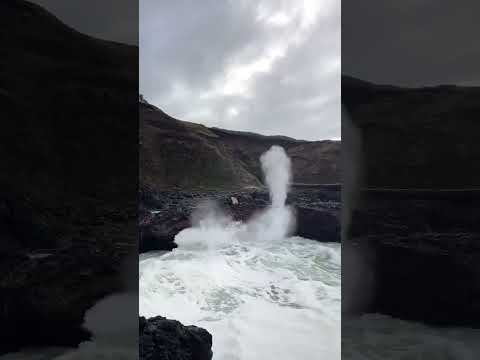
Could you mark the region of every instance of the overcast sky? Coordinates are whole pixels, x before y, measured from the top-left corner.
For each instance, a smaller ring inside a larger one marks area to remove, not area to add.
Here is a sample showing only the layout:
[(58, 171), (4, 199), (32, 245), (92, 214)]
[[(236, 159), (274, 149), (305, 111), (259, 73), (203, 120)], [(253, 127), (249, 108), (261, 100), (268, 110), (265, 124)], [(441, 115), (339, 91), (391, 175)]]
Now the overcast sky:
[(30, 0), (32, 2), (41, 5), (52, 13), (66, 24), (83, 33), (96, 37), (108, 40), (131, 44), (138, 44), (138, 0)]
[(340, 7), (340, 0), (271, 0), (267, 1), (251, 0), (182, 0), (172, 1), (140, 0), (140, 91), (146, 99), (176, 118), (234, 130), (252, 131), (264, 134), (281, 134), (301, 139), (316, 140), (340, 137)]
[(480, 31), (480, 1), (476, 0), (453, 1), (449, 0), (403, 0), (399, 1), (375, 0), (364, 1), (354, 0), (342, 0), (342, 72), (368, 80), (380, 83), (414, 86), (449, 84), (480, 85), (480, 47), (477, 42)]

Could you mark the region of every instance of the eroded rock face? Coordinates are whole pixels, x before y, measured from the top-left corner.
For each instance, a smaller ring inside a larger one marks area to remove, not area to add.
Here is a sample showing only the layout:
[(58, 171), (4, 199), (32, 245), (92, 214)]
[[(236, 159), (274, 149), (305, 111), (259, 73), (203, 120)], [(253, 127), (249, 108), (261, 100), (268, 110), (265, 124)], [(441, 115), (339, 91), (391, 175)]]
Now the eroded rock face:
[(203, 329), (195, 326), (184, 326), (179, 322), (174, 320), (170, 320), (160, 316), (151, 318), (147, 319), (143, 317), (139, 317), (139, 352), (141, 360), (211, 360), (213, 355), (211, 350), (212, 344), (212, 335)]

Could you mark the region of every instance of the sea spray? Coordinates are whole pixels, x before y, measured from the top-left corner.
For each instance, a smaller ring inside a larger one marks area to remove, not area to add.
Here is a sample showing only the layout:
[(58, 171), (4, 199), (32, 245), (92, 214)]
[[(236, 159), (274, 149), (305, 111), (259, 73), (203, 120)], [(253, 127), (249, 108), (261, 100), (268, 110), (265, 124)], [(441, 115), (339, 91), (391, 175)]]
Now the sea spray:
[(270, 196), (272, 203), (272, 207), (283, 207), (285, 204), (291, 179), (291, 162), (285, 151), (282, 147), (274, 145), (260, 157), (263, 173), (264, 171), (265, 181), (268, 185)]
[(247, 225), (250, 237), (252, 236), (260, 241), (273, 241), (287, 237), (292, 233), (295, 222), (292, 210), (286, 205), (286, 201), (291, 179), (291, 162), (285, 151), (282, 147), (274, 145), (260, 157), (260, 160), (264, 174), (265, 180), (268, 186), (271, 202), (271, 206), (265, 211), (261, 213), (249, 221)]
[(175, 241), (180, 248), (191, 250), (204, 250), (220, 248), (229, 245), (232, 238), (236, 238), (241, 231), (244, 231), (245, 226), (239, 222), (236, 222), (221, 209), (219, 205), (213, 201), (207, 200), (199, 203), (191, 216), (192, 227), (183, 230), (175, 236)]
[(272, 204), (245, 222), (238, 222), (226, 215), (217, 204), (210, 202), (201, 203), (192, 215), (192, 227), (179, 232), (175, 238), (178, 248), (159, 257), (143, 254), (140, 258), (140, 314), (147, 317), (160, 315), (176, 319), (187, 325), (193, 324), (207, 329), (213, 335), (213, 346), (214, 360), (242, 360), (275, 359), (282, 360), (322, 358), (335, 360), (340, 358), (340, 244), (327, 244), (289, 235), (293, 229), (294, 217), (286, 202), (291, 176), (291, 167), (289, 158), (281, 147), (274, 146), (260, 158)]
[(279, 146), (273, 146), (261, 156), (260, 160), (271, 199), (271, 205), (265, 210), (258, 213), (245, 223), (233, 221), (215, 202), (207, 201), (201, 202), (191, 216), (193, 227), (184, 230), (175, 236), (175, 241), (180, 247), (192, 249), (210, 249), (223, 246), (228, 246), (232, 239), (240, 240), (245, 239), (268, 242), (283, 239), (290, 235), (294, 228), (295, 222), (292, 209), (285, 205), (290, 184), (291, 174), (291, 162), (284, 149)]

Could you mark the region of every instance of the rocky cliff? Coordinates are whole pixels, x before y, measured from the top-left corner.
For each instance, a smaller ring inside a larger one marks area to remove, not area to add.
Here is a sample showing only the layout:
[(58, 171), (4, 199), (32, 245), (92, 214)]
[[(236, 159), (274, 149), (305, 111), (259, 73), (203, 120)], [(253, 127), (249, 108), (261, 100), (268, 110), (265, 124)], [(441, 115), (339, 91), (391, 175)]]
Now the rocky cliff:
[(140, 109), (140, 187), (156, 191), (170, 189), (176, 186), (183, 189), (201, 188), (220, 189), (233, 189), (251, 186), (257, 187), (262, 185), (263, 180), (259, 160), (260, 155), (274, 144), (283, 146), (291, 158), (295, 183), (319, 184), (340, 182), (340, 169), (338, 161), (340, 154), (340, 142), (327, 140), (311, 142), (297, 140), (281, 136), (264, 136), (252, 133), (231, 131), (215, 128), (209, 128), (205, 126), (175, 119), (156, 107), (141, 100)]
[(479, 195), (480, 173), (480, 148), (476, 145), (480, 124), (477, 120), (480, 113), (480, 88), (470, 87), (444, 86), (420, 88), (404, 88), (373, 84), (349, 77), (342, 77), (342, 100), (353, 121), (359, 128), (362, 136), (364, 165), (363, 170), (367, 189), (362, 190), (353, 216), (350, 236), (343, 242), (342, 263), (342, 305), (346, 313), (367, 312), (390, 314), (395, 317), (445, 326), (463, 326), (480, 327), (480, 227), (480, 199)]
[(480, 148), (477, 144), (480, 125), (478, 118), (480, 111), (480, 87), (441, 86), (418, 88), (403, 88), (385, 85), (377, 85), (343, 75), (342, 80), (342, 101), (351, 116), (353, 122), (361, 128), (365, 150), (367, 187), (410, 188), (476, 188), (480, 182)]
[(0, 353), (25, 346), (44, 345), (74, 345), (90, 335), (81, 327), (85, 311), (100, 298), (120, 288), (123, 280), (119, 276), (125, 257), (136, 251), (136, 182), (138, 169), (137, 144), (138, 125), (137, 118), (138, 48), (91, 38), (68, 27), (42, 8), (27, 1), (9, 0), (0, 2), (0, 43), (0, 108), (2, 123), (0, 134), (0, 286)]
[[(196, 206), (206, 198), (228, 206), (224, 210), (231, 213), (233, 219), (245, 221), (269, 203), (268, 194), (263, 184), (260, 156), (273, 145), (283, 146), (292, 161), (292, 168), (294, 188), (290, 193), (289, 201), (296, 211), (297, 226), (295, 234), (321, 241), (339, 241), (340, 187), (340, 141), (302, 141), (283, 136), (263, 136), (258, 134), (213, 128), (175, 119), (140, 97), (140, 171), (139, 224), (140, 236), (139, 251), (159, 250), (170, 250), (175, 247), (174, 238), (177, 233), (190, 225), (190, 217)], [(240, 203), (236, 206), (231, 206), (230, 200), (234, 196)]]

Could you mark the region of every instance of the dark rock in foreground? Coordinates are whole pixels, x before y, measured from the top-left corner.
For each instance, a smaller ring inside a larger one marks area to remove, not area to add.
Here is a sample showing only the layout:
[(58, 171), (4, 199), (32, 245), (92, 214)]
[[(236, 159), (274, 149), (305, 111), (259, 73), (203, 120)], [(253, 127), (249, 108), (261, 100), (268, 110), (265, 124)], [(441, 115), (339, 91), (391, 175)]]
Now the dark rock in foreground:
[(184, 326), (179, 322), (174, 320), (170, 320), (160, 316), (147, 319), (143, 317), (139, 317), (139, 352), (141, 360), (208, 360), (212, 359), (212, 335), (203, 329), (195, 326)]
[(132, 250), (132, 246), (115, 249), (100, 249), (91, 242), (81, 245), (73, 245), (64, 249), (52, 249), (47, 253), (15, 254), (11, 253), (0, 256), (0, 323), (0, 354), (17, 350), (24, 347), (61, 346), (76, 346), (81, 342), (90, 339), (90, 333), (83, 327), (85, 312), (100, 299), (122, 288), (122, 280), (119, 275), (121, 271), (123, 258)]
[(29, 1), (9, 0), (0, 2), (0, 13), (2, 53), (9, 56), (0, 56), (0, 73), (0, 102), (2, 125), (0, 139), (0, 354), (23, 347), (76, 345), (90, 336), (82, 327), (85, 311), (103, 297), (118, 290), (123, 284), (122, 263), (127, 256), (136, 253), (137, 233), (136, 197), (138, 170), (138, 135), (137, 74), (138, 48), (92, 38), (68, 27), (43, 8)]

